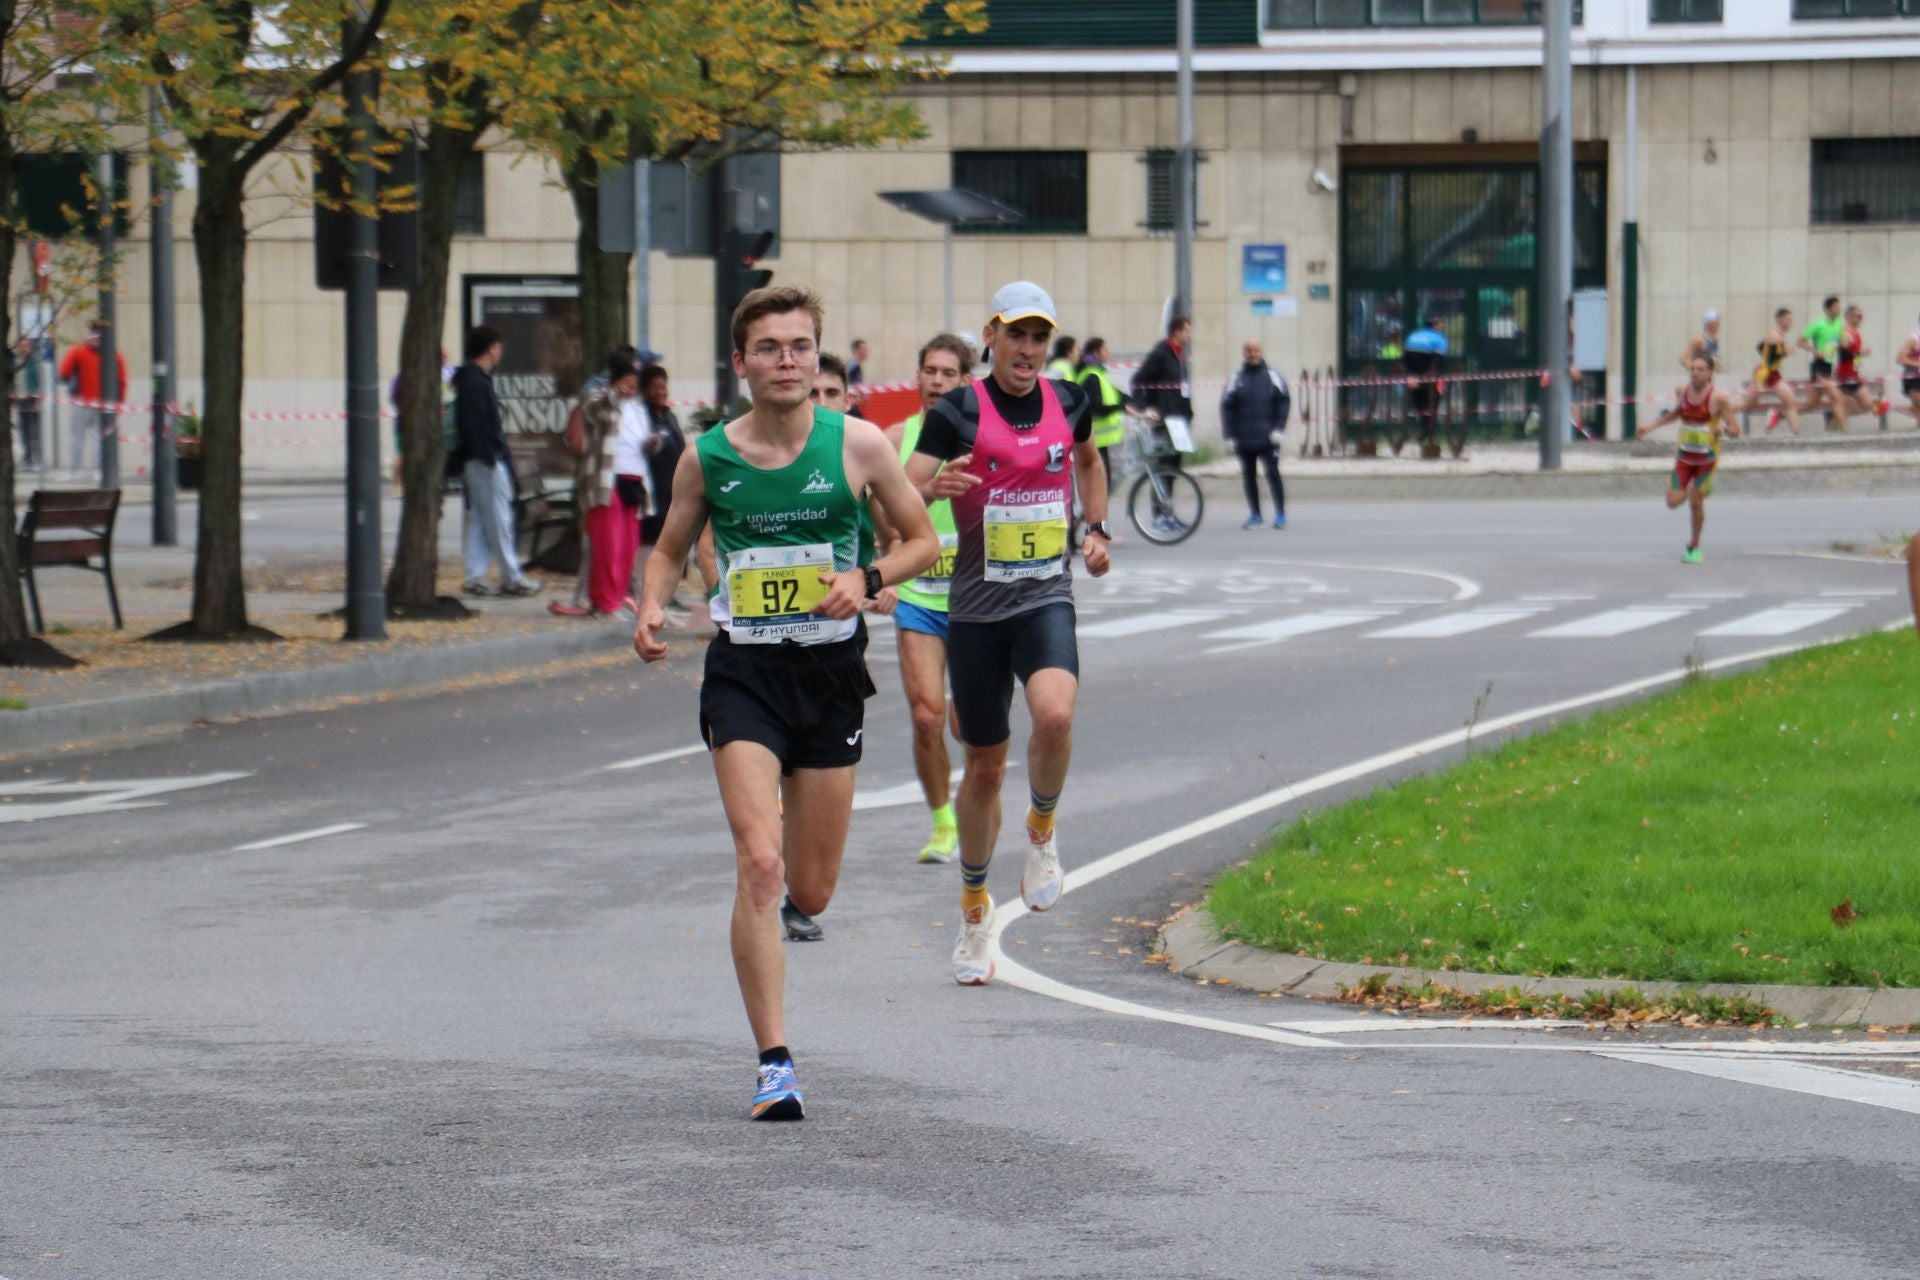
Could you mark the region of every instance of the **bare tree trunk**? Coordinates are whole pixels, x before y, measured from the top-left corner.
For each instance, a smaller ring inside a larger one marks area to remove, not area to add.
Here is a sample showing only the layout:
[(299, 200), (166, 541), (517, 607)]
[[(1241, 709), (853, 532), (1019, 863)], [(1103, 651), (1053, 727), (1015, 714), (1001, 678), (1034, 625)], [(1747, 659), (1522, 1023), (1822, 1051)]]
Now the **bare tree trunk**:
[(581, 316), (583, 365), (590, 372), (598, 368), (613, 348), (628, 341), (628, 275), (632, 254), (601, 252), (599, 245), (599, 195), (597, 162), (583, 151), (567, 168), (565, 178), (578, 221), (576, 252)]
[[(13, 421), (11, 395), (0, 395), (0, 666), (71, 668), (79, 663), (30, 633), (23, 594), (15, 529), (18, 523), (14, 499)], [(0, 209), (13, 209), (19, 159), (9, 138), (0, 135)], [(13, 353), (11, 299), (0, 299), (0, 371), (5, 371), (5, 389), (10, 392), (15, 368)], [(17, 235), (13, 221), (0, 218), (0, 280), (12, 280)]]
[(243, 173), (235, 162), (235, 145), (227, 140), (204, 138), (194, 140), (201, 167), (201, 184), (192, 227), (199, 276), (205, 406), (202, 421), (202, 483), (199, 502), (191, 620), (158, 634), (157, 638), (208, 640), (271, 638), (271, 633), (248, 625), (242, 566), (241, 488), (242, 484), (241, 404), (244, 368), (246, 226), (243, 205)]
[(390, 612), (415, 614), (428, 609), (442, 616), (465, 617), (468, 611), (455, 600), (437, 598), (438, 542), (446, 454), (442, 429), (442, 338), (446, 311), (459, 174), (479, 135), (478, 128), (460, 128), (436, 122), (428, 130), (421, 160), (421, 201), (418, 214), (421, 276), (418, 286), (409, 294), (401, 335), (399, 408), (403, 451), (403, 502), (395, 552), (386, 587)]

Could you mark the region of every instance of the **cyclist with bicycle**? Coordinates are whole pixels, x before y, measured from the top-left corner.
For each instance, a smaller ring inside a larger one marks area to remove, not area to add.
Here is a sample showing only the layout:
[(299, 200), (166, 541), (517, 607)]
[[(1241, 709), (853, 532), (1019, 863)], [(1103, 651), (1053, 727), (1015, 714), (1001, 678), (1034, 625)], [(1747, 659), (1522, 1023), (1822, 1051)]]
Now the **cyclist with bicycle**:
[[(1190, 397), (1190, 358), (1191, 322), (1188, 316), (1176, 315), (1169, 320), (1166, 337), (1156, 345), (1135, 371), (1129, 388), (1133, 405), (1151, 423), (1150, 463), (1171, 455), (1175, 460), (1180, 451), (1176, 446), (1184, 433), (1189, 444), (1193, 410)], [(1176, 517), (1157, 491), (1153, 494), (1153, 524), (1157, 530), (1168, 532)]]
[(1000, 827), (1000, 799), (1011, 735), (1009, 715), (1016, 677), (1023, 684), (1032, 727), (1028, 751), (1027, 859), (1020, 892), (1029, 910), (1046, 911), (1058, 900), (1064, 881), (1055, 839), (1055, 811), (1066, 780), (1078, 683), (1078, 660), (1068, 538), (1070, 509), (1077, 489), (1089, 520), (1083, 552), (1089, 573), (1102, 576), (1109, 568), (1105, 473), (1092, 437), (1089, 396), (1080, 386), (1040, 376), (1057, 323), (1051, 298), (1036, 284), (1016, 281), (997, 292), (983, 337), (993, 360), (988, 377), (942, 395), (926, 412), (906, 474), (927, 502), (949, 500), (959, 538), (949, 593), (948, 665), (955, 719), (964, 750), (964, 775), (955, 801), (962, 875), (962, 924), (953, 954), (954, 978), (966, 986), (990, 981), (991, 900), (986, 882)]

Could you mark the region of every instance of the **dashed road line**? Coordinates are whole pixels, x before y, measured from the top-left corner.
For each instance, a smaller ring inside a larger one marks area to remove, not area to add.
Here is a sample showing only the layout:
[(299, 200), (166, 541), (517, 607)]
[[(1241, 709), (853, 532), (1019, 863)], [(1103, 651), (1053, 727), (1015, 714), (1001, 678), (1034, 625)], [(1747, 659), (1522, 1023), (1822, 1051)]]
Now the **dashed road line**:
[(623, 771), (637, 769), (653, 764), (697, 754), (707, 750), (705, 744), (697, 743), (691, 745), (659, 752), (613, 763), (603, 766), (603, 771)]
[(342, 823), (254, 842), (234, 847), (233, 852), (245, 852), (272, 849), (363, 829), (367, 824), (359, 823)]

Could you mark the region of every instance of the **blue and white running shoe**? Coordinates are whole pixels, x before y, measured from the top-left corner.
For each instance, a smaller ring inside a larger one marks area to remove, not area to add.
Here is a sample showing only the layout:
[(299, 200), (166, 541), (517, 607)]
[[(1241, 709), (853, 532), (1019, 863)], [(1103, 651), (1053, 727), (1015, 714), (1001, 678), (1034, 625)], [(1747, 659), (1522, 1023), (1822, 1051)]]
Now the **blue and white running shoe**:
[(800, 1120), (804, 1118), (803, 1095), (799, 1087), (792, 1062), (775, 1062), (760, 1065), (758, 1071), (758, 1083), (751, 1114), (752, 1119), (771, 1121)]

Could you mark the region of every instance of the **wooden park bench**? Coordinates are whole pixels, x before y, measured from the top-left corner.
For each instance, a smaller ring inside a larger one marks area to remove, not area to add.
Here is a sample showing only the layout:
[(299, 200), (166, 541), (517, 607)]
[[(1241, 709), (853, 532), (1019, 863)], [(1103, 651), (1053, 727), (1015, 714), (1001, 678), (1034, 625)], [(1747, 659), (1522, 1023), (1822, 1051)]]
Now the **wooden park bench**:
[(123, 627), (112, 570), (112, 538), (122, 491), (114, 490), (42, 490), (33, 492), (18, 534), (19, 570), (26, 580), (36, 633), (45, 629), (35, 576), (36, 567), (62, 566), (80, 568), (103, 575), (116, 630)]

